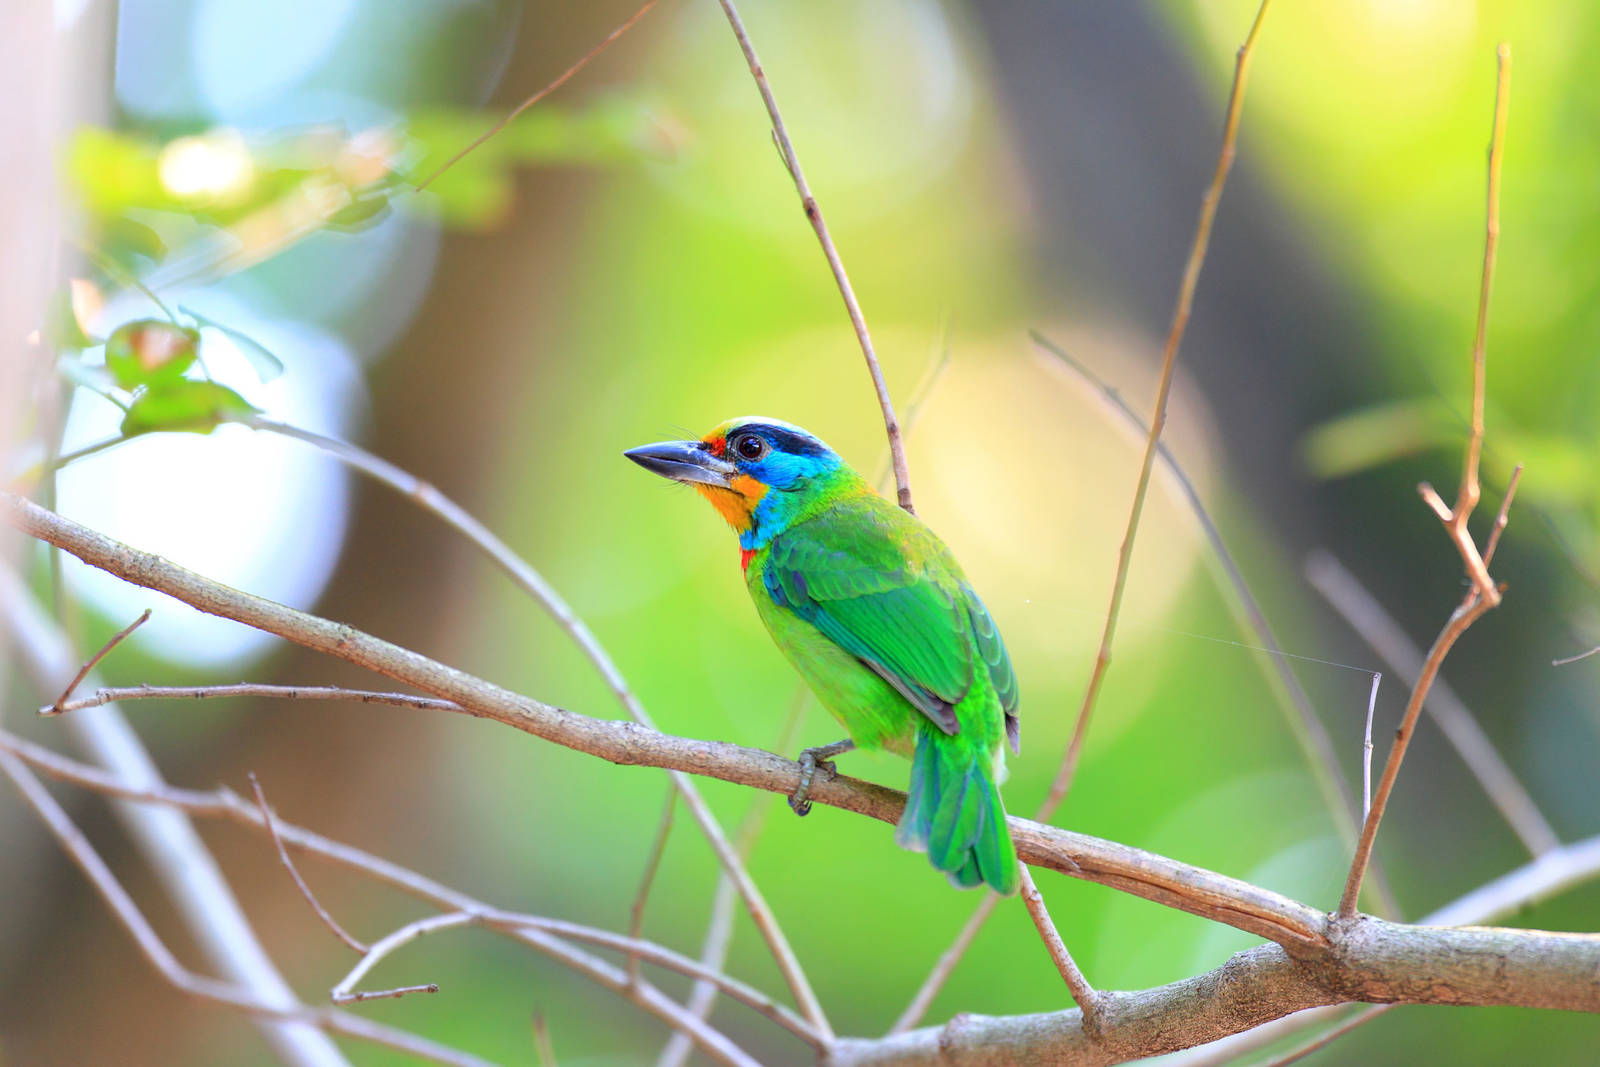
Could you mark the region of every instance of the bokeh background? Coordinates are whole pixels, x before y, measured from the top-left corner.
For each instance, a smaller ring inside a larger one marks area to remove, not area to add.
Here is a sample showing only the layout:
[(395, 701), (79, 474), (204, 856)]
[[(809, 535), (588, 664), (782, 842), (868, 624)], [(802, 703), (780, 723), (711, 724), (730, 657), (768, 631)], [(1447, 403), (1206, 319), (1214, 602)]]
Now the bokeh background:
[[(804, 424), (865, 470), (882, 463), (883, 430), (855, 342), (723, 15), (710, 0), (668, 0), (570, 84), (418, 196), (402, 191), (631, 15), (632, 6), (475, 0), (56, 0), (57, 90), (19, 103), (53, 122), (62, 250), (55, 264), (11, 264), (8, 274), (79, 280), (76, 318), (93, 337), (158, 311), (130, 280), (269, 349), (286, 371), (264, 382), (250, 344), (205, 331), (209, 372), (273, 418), (354, 440), (449, 492), (542, 570), (594, 629), (666, 731), (772, 747), (798, 684), (748, 608), (730, 535), (701, 502), (622, 461), (621, 449), (757, 412)], [(1600, 828), (1600, 659), (1549, 666), (1600, 641), (1600, 197), (1600, 102), (1589, 59), (1600, 46), (1600, 9), (1559, 0), (1278, 4), (1260, 40), (1240, 144), (1183, 354), (1169, 435), (1290, 652), (1325, 726), (1355, 784), (1371, 669), (1386, 670), (1377, 705), (1380, 760), (1407, 689), (1306, 583), (1307, 553), (1326, 548), (1425, 646), (1463, 591), (1459, 561), (1413, 487), (1425, 477), (1453, 497), (1464, 436), (1496, 41), (1516, 50), (1490, 355), (1485, 523), (1516, 461), (1528, 468), (1496, 570), (1512, 592), (1459, 646), (1445, 672), (1563, 839)], [(949, 541), (1004, 629), (1022, 683), (1024, 747), (1006, 791), (1012, 812), (1030, 812), (1054, 774), (1093, 655), (1138, 458), (1138, 436), (1095, 390), (1028, 340), (1041, 331), (1145, 409), (1251, 2), (1072, 3), (748, 0), (745, 15), (902, 402), (947, 351), (908, 447), (919, 512)], [(281, 814), (509, 907), (623, 929), (667, 789), (659, 771), (613, 767), (486, 722), (367, 706), (142, 703), (127, 709), (172, 782), (203, 787), (257, 773)], [(438, 521), (298, 444), (227, 425), (211, 435), (155, 433), (68, 467), (56, 490), (64, 513), (224, 581), (346, 621), (552, 703), (616, 718), (609, 692), (554, 623)], [(1140, 535), (1114, 661), (1062, 825), (1213, 868), (1331, 908), (1348, 852), (1192, 514), (1159, 478)], [(6, 796), (0, 815), (0, 1063), (267, 1064), (271, 1053), (248, 1022), (164, 988), (24, 806)], [(821, 808), (803, 822), (776, 811), (750, 862), (842, 1033), (885, 1030), (976, 903), (892, 845), (889, 827)], [(666, 1037), (657, 1022), (572, 974), (486, 934), (461, 932), (407, 949), (380, 972), (392, 984), (438, 980), (444, 992), (357, 1009), (508, 1063), (531, 1062), (530, 1016), (544, 1014), (563, 1064), (649, 1062)], [(1421, 916), (1529, 857), (1438, 731), (1424, 720), (1377, 852), (1404, 915)], [(90, 648), (148, 605), (155, 618), (102, 669), (111, 683), (259, 680), (367, 684), (355, 671), (68, 566), (60, 609)], [(1137, 989), (1212, 969), (1250, 938), (1112, 891), (1047, 874), (1040, 883), (1065, 939), (1096, 986)], [(1594, 1062), (1600, 1024), (1588, 1016), (1410, 1007), (1389, 1013), (1308, 1062)], [(204, 831), (289, 979), (313, 1001), (349, 967), (257, 835), (210, 825)], [(930, 1016), (1054, 1010), (1066, 997), (1019, 904), (1004, 905), (956, 973)], [(697, 952), (717, 871), (708, 849), (681, 812), (646, 917), (649, 937)], [(97, 797), (61, 794), (185, 960), (197, 959), (157, 888)], [(413, 902), (309, 861), (318, 894), (360, 936), (372, 938), (419, 914)], [(1567, 891), (1508, 920), (1549, 929), (1600, 929), (1600, 885)], [(70, 396), (65, 449), (115, 434), (122, 412), (83, 387)], [(805, 1050), (736, 1007), (715, 1020), (765, 1061), (804, 1062)], [(59, 725), (31, 717), (45, 695), (10, 680), (5, 727), (66, 748)], [(17, 457), (50, 427), (54, 387), (17, 394)], [(767, 989), (782, 985), (743, 917), (729, 969)], [(763, 797), (709, 781), (702, 788), (728, 826)], [(900, 786), (903, 763), (856, 754), (848, 771)], [(812, 708), (802, 743), (833, 741), (839, 730)], [(50, 604), (43, 553), (19, 553)], [(349, 1045), (353, 1063), (400, 1063), (396, 1055)]]

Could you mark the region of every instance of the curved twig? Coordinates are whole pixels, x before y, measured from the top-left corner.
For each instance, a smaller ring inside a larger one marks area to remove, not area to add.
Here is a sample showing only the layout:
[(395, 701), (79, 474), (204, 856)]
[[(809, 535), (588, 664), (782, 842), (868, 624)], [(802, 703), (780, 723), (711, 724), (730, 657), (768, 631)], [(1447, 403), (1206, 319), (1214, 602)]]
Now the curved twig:
[(845, 305), (872, 380), (884, 423), (896, 481), (898, 502), (907, 511), (914, 511), (901, 427), (860, 306), (818, 204), (808, 184), (764, 70), (733, 0), (719, 0), (745, 58), (767, 110), (780, 154), (798, 193), (804, 213), (813, 228)]

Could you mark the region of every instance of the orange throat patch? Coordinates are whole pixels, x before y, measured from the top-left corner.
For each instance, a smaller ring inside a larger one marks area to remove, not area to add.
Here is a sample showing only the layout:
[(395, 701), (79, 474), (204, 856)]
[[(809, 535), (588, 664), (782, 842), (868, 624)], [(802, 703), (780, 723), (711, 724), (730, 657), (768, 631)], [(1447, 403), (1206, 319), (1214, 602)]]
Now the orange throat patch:
[(742, 533), (750, 529), (753, 512), (765, 494), (767, 487), (755, 479), (743, 475), (733, 478), (731, 488), (695, 483), (694, 488), (711, 503), (716, 510), (735, 531)]

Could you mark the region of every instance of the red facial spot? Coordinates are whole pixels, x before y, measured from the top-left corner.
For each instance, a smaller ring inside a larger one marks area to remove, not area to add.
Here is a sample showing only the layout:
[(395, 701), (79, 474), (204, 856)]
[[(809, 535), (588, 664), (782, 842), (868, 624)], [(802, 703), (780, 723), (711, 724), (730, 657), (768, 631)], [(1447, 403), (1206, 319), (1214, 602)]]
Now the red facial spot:
[(741, 570), (747, 570), (752, 558), (756, 554), (756, 550), (752, 549), (742, 549), (740, 554), (741, 566)]
[(726, 443), (725, 436), (718, 435), (705, 441), (713, 455), (719, 458), (723, 458), (726, 447)]

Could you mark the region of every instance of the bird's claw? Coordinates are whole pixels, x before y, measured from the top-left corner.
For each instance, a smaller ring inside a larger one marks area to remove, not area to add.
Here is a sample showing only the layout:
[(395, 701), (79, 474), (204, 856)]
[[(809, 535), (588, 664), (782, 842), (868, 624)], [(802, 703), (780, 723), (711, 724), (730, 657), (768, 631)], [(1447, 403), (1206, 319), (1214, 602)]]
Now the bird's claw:
[(854, 748), (854, 742), (847, 740), (804, 750), (797, 756), (800, 767), (799, 783), (795, 791), (788, 799), (789, 805), (798, 816), (805, 816), (812, 810), (809, 795), (817, 770), (825, 771), (824, 782), (837, 776), (837, 769), (830, 757)]

